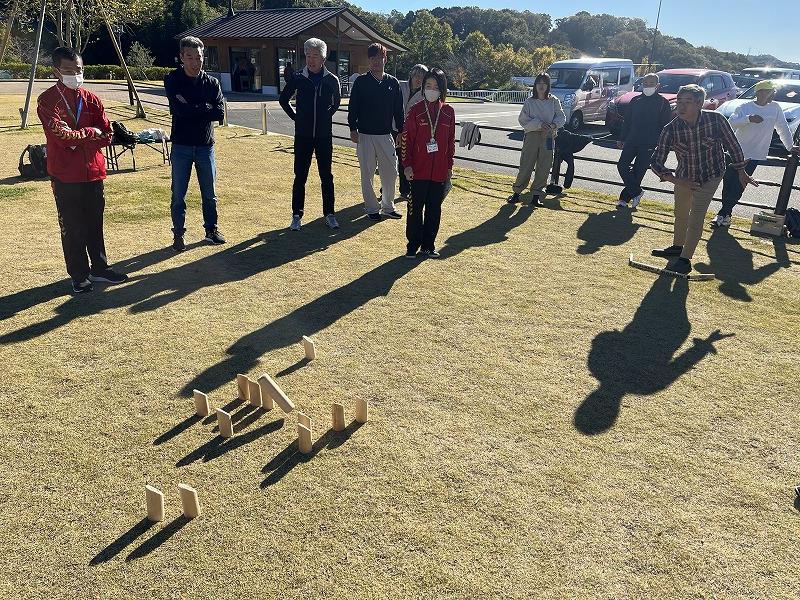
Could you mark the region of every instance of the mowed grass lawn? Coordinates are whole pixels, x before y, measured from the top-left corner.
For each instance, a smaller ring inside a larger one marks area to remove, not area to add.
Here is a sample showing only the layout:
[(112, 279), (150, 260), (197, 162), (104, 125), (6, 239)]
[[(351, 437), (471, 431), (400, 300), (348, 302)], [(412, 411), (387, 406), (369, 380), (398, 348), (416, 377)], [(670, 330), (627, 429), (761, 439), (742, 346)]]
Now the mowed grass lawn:
[[(229, 242), (220, 248), (203, 245), (198, 189), (193, 178), (189, 202), (187, 252), (170, 251), (170, 172), (152, 151), (137, 149), (138, 171), (112, 174), (107, 181), (106, 240), (110, 261), (132, 276), (129, 283), (73, 298), (68, 293), (54, 204), (47, 181), (21, 182), (14, 176), (22, 147), (42, 140), (41, 129), (0, 131), (0, 193), (4, 216), (0, 294), (0, 436), (0, 598), (796, 598), (800, 585), (797, 560), (800, 519), (792, 488), (800, 482), (800, 416), (797, 409), (800, 245), (750, 237), (746, 222), (704, 237), (696, 258), (719, 276), (715, 282), (681, 282), (629, 268), (627, 259), (671, 242), (671, 207), (646, 200), (637, 212), (614, 210), (612, 198), (576, 190), (538, 210), (505, 204), (511, 180), (459, 169), (446, 202), (439, 240), (442, 260), (404, 260), (404, 220), (373, 224), (363, 216), (356, 158), (349, 149), (336, 148), (334, 168), (340, 230), (332, 233), (321, 224), (319, 183), (312, 166), (304, 229), (289, 233), (293, 140), (237, 128), (217, 129), (220, 225)], [(236, 400), (235, 374), (271, 374), (313, 423), (314, 453), (305, 458), (296, 451), (296, 414), (251, 409)], [(194, 387), (233, 412), (237, 433), (225, 442), (212, 421), (192, 417)], [(143, 520), (145, 483), (165, 491), (166, 521), (149, 526)], [(197, 488), (203, 515), (189, 522), (180, 519), (179, 482)], [(344, 403), (348, 427), (342, 434), (329, 431), (331, 402)], [(21, 98), (2, 97), (3, 126), (13, 126)], [(370, 402), (370, 420), (362, 426), (351, 423), (359, 397)], [(306, 365), (300, 340), (304, 334), (316, 339), (318, 358)], [(128, 121), (138, 131), (152, 123)]]

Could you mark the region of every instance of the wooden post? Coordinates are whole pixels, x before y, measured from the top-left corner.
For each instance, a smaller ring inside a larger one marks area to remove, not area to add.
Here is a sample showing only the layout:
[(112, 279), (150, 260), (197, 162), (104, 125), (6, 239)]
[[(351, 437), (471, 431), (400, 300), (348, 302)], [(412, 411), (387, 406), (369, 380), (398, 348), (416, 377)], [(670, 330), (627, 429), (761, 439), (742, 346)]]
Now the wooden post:
[(268, 132), (267, 123), (268, 109), (266, 103), (261, 103), (261, 113), (262, 131), (262, 135), (266, 135)]
[(301, 412), (297, 412), (297, 419), (298, 423), (310, 429), (312, 428), (311, 421), (309, 417), (305, 414)]
[(221, 409), (217, 409), (216, 412), (217, 416), (220, 435), (225, 438), (229, 438), (233, 436), (233, 427), (231, 417), (231, 415), (225, 411)]
[(197, 490), (185, 484), (179, 484), (178, 488), (182, 504), (183, 515), (188, 518), (197, 518), (200, 514), (200, 507), (198, 499)]
[(249, 392), (248, 392), (250, 404), (257, 407), (262, 407), (262, 397), (261, 393), (260, 384), (256, 381), (248, 379)]
[(298, 448), (301, 453), (306, 454), (311, 453), (313, 446), (311, 429), (303, 425), (298, 423), (297, 427), (298, 435)]
[(345, 429), (345, 425), (344, 408), (341, 403), (332, 403), (332, 427), (336, 432), (341, 431)]
[(274, 407), (274, 401), (270, 393), (269, 387), (265, 383), (262, 376), (258, 381), (261, 396), (262, 406), (265, 410), (272, 410)]
[(316, 358), (315, 344), (313, 340), (307, 336), (302, 336), (302, 342), (304, 347), (305, 353), (306, 358), (310, 361)]
[(203, 417), (209, 416), (210, 412), (211, 412), (210, 405), (207, 394), (195, 389), (193, 393), (196, 411), (196, 414)]
[(164, 520), (164, 496), (162, 492), (150, 485), (145, 486), (146, 495), (147, 517), (150, 521), (157, 522)]
[(249, 379), (246, 375), (242, 374), (237, 374), (238, 398), (244, 401), (248, 401), (249, 397)]
[(356, 421), (360, 423), (366, 423), (368, 419), (368, 404), (367, 400), (363, 399), (358, 399), (356, 402)]
[(129, 88), (129, 93), (132, 93), (135, 98), (137, 111), (136, 114), (137, 118), (146, 118), (146, 114), (144, 110), (139, 97), (120, 47), (112, 28), (104, 7), (101, 0), (97, 0), (96, 4), (99, 9), (114, 48), (126, 77)]

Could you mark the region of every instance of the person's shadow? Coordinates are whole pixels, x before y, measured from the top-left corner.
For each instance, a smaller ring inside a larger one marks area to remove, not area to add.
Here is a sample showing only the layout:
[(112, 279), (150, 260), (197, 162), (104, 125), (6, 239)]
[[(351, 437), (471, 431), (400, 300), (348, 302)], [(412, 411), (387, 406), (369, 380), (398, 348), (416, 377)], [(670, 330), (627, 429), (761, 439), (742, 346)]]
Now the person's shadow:
[[(181, 395), (188, 396), (196, 389), (212, 392), (233, 379), (237, 373), (246, 373), (257, 365), (261, 356), (272, 351), (300, 343), (303, 335), (311, 336), (331, 326), (340, 319), (376, 298), (389, 294), (395, 282), (421, 264), (422, 259), (410, 260), (400, 256), (378, 266), (357, 278), (311, 301), (288, 314), (241, 338), (228, 348), (226, 358), (197, 375), (182, 388)], [(513, 205), (503, 205), (497, 214), (477, 226), (449, 237), (440, 251), (442, 258), (451, 258), (470, 248), (481, 247), (506, 241), (509, 231), (525, 222), (533, 211), (528, 207), (522, 207), (518, 210)], [(290, 367), (282, 372), (291, 372), (295, 367)]]
[[(198, 260), (145, 276), (135, 277), (127, 284), (70, 298), (55, 309), (52, 318), (0, 335), (0, 345), (28, 340), (57, 329), (78, 318), (106, 310), (128, 306), (132, 314), (153, 310), (182, 299), (203, 288), (243, 280), (270, 269), (281, 266), (325, 250), (335, 243), (351, 238), (374, 223), (364, 216), (362, 204), (346, 208), (338, 213), (343, 228), (332, 232), (325, 228), (321, 217), (309, 223), (299, 233), (283, 229), (275, 230), (227, 247)], [(32, 293), (29, 299), (24, 298), (31, 290), (7, 297), (16, 308), (49, 299), (54, 292), (54, 283)], [(150, 260), (164, 260), (169, 254), (170, 250), (152, 251)], [(146, 264), (148, 259), (139, 257), (134, 264)], [(126, 265), (124, 261), (119, 264), (121, 270)], [(1, 314), (7, 314), (4, 306)]]
[(604, 246), (620, 246), (630, 241), (641, 226), (633, 222), (633, 212), (626, 208), (593, 214), (589, 214), (584, 222), (577, 231), (577, 238), (584, 243), (577, 248), (577, 253), (584, 255), (596, 253)]
[(731, 235), (727, 228), (718, 227), (712, 231), (707, 244), (707, 251), (709, 258), (709, 265), (698, 263), (697, 268), (699, 272), (712, 272), (720, 282), (719, 290), (728, 297), (750, 303), (752, 299), (745, 286), (758, 284), (781, 269), (790, 267), (791, 263), (785, 245), (785, 241), (780, 238), (774, 239), (776, 258), (776, 262), (767, 264), (757, 268), (754, 267), (753, 254), (741, 246), (737, 239)]
[(576, 428), (583, 434), (594, 435), (605, 432), (614, 425), (618, 417), (622, 400), (626, 394), (645, 396), (654, 394), (667, 388), (710, 353), (717, 353), (714, 343), (734, 335), (714, 331), (704, 339), (694, 338), (693, 345), (675, 357), (675, 353), (688, 337), (691, 329), (686, 310), (688, 283), (684, 280), (661, 275), (643, 299), (632, 320), (623, 330), (603, 331), (594, 338), (587, 362), (592, 375), (599, 381), (599, 387), (588, 396), (575, 411), (573, 421)]

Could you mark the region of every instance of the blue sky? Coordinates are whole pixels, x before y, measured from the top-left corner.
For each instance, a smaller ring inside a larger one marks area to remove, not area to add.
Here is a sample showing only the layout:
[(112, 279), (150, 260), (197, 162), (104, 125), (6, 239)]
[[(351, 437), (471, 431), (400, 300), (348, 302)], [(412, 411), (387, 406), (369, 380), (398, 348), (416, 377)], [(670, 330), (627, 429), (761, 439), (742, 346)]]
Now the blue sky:
[[(742, 0), (663, 0), (659, 30), (668, 35), (683, 38), (695, 45), (709, 45), (721, 50), (755, 54), (771, 54), (783, 60), (800, 62), (800, 36), (797, 32), (797, 11), (790, 7), (799, 0), (756, 1)], [(434, 2), (430, 0), (375, 0), (374, 3), (360, 4), (367, 10), (386, 12), (396, 9), (403, 12), (438, 6), (468, 6), (475, 5), (485, 8), (527, 10), (550, 14), (554, 20), (584, 10), (593, 13), (606, 13), (622, 16), (643, 18), (650, 26), (654, 26), (658, 9), (658, 0), (577, 0), (562, 0), (545, 3), (521, 0), (466, 0), (462, 2)]]

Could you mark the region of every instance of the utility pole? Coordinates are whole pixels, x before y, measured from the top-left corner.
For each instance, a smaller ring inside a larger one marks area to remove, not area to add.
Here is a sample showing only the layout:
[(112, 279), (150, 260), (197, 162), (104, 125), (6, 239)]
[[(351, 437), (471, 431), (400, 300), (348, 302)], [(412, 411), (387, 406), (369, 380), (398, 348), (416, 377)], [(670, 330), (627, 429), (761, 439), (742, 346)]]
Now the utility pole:
[(651, 67), (654, 63), (653, 57), (655, 53), (656, 39), (658, 32), (658, 28), (659, 24), (662, 1), (663, 0), (659, 0), (659, 3), (657, 17), (652, 43), (650, 55), (648, 58), (648, 66)]

